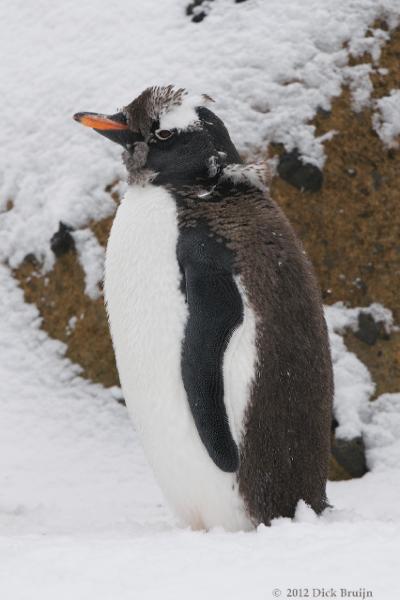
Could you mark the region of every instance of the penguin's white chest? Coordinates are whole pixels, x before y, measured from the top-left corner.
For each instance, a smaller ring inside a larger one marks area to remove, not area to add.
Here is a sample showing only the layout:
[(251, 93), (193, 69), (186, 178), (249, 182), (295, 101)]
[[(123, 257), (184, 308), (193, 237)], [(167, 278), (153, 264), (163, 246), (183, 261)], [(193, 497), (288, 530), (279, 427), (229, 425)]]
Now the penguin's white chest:
[[(185, 297), (180, 288), (181, 276), (176, 256), (178, 233), (176, 204), (169, 192), (159, 186), (130, 186), (117, 212), (109, 239), (106, 256), (105, 293), (117, 363), (125, 400), (151, 465), (167, 499), (184, 522), (196, 528), (222, 526), (229, 530), (249, 529), (251, 525), (240, 498), (235, 474), (224, 473), (213, 463), (200, 439), (191, 414), (181, 376), (181, 352), (188, 312)], [(236, 399), (237, 393), (232, 389), (231, 398), (235, 406), (227, 406), (227, 412), (234, 437), (239, 441), (241, 416), (245, 407), (246, 398)], [(240, 332), (235, 332), (226, 353), (227, 359), (237, 353)], [(243, 366), (246, 384), (252, 365)], [(239, 382), (235, 389), (245, 390), (243, 383)], [(251, 337), (250, 326), (243, 338)], [(229, 366), (224, 364), (224, 373)], [(236, 378), (239, 370), (234, 369)]]

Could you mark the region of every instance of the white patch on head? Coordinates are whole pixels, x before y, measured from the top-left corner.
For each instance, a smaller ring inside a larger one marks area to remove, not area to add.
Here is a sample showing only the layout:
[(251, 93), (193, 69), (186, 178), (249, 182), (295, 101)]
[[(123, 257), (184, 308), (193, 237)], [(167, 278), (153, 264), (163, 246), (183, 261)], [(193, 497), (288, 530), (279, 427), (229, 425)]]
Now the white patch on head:
[(207, 102), (204, 96), (194, 96), (184, 95), (181, 105), (176, 105), (160, 115), (160, 129), (164, 129), (171, 130), (171, 129), (184, 130), (199, 124), (199, 118), (195, 108), (203, 105)]

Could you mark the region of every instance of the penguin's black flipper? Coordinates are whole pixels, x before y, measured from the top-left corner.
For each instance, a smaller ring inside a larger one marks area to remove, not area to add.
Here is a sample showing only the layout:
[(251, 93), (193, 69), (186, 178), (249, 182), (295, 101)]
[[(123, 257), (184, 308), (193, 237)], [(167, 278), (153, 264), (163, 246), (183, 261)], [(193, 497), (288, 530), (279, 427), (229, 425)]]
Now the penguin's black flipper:
[(238, 449), (230, 430), (224, 398), (223, 363), (224, 353), (233, 332), (243, 320), (243, 304), (231, 270), (231, 258), (228, 250), (216, 241), (212, 243), (207, 238), (207, 244), (203, 243), (203, 236), (199, 230), (194, 230), (181, 238), (177, 248), (184, 277), (184, 285), (189, 312), (182, 352), (182, 376), (192, 414), (200, 437), (211, 458), (220, 469), (226, 472), (238, 471), (239, 463)]

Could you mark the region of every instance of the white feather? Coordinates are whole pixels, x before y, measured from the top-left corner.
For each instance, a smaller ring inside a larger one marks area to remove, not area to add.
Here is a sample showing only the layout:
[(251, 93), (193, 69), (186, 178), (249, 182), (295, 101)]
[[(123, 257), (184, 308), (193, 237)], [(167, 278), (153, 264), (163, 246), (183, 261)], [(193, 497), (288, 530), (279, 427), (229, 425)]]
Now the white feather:
[[(131, 186), (119, 208), (112, 228), (106, 254), (105, 292), (118, 368), (125, 400), (143, 444), (149, 462), (167, 499), (183, 522), (197, 529), (221, 526), (228, 530), (250, 529), (252, 525), (239, 495), (235, 474), (224, 473), (213, 463), (201, 441), (191, 414), (181, 376), (181, 349), (188, 313), (184, 297), (179, 288), (180, 274), (176, 256), (176, 246), (178, 235), (176, 207), (173, 197), (163, 188), (149, 185), (145, 187)], [(247, 318), (231, 339), (224, 363), (224, 376), (229, 399), (228, 413), (235, 439), (240, 440), (241, 416), (246, 403), (251, 367), (255, 362), (251, 357), (242, 369), (237, 368), (244, 352), (254, 353), (254, 324)], [(245, 383), (239, 381), (241, 372), (246, 379)], [(250, 334), (244, 332), (250, 322)]]
[(184, 130), (194, 126), (199, 123), (199, 118), (195, 109), (199, 106), (203, 105), (205, 102), (201, 96), (187, 96), (189, 95), (183, 97), (181, 105), (174, 106), (160, 116), (160, 123), (159, 128), (163, 129), (172, 130), (170, 129)]
[(245, 414), (257, 365), (256, 342), (256, 319), (255, 314), (249, 303), (246, 292), (239, 276), (234, 278), (240, 293), (243, 304), (243, 322), (233, 333), (224, 355), (223, 366), (224, 400), (232, 434), (238, 445), (242, 438)]

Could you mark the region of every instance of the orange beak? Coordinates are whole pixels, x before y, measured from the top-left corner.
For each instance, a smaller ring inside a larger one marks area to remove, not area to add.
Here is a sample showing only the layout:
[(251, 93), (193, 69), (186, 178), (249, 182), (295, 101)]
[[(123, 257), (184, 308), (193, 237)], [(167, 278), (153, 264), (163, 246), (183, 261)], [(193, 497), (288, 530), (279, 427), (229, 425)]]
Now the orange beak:
[(73, 118), (85, 126), (100, 131), (112, 130), (116, 131), (127, 130), (129, 126), (121, 120), (121, 112), (116, 115), (109, 116), (95, 113), (87, 112), (81, 112), (75, 114)]
[(79, 112), (72, 117), (78, 122), (94, 130), (112, 141), (121, 145), (131, 151), (135, 143), (143, 139), (140, 134), (129, 129), (125, 115), (121, 112), (111, 115), (107, 115), (90, 112)]

